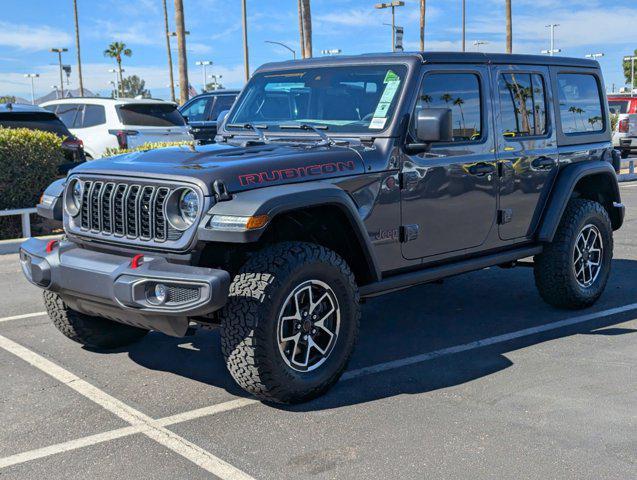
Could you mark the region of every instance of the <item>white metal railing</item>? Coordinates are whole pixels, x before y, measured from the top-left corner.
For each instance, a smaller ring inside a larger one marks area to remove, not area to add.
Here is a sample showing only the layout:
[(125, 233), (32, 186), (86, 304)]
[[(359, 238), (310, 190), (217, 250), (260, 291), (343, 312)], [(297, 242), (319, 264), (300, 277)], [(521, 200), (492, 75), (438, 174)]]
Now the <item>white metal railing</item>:
[(31, 231), (30, 214), (38, 213), (36, 208), (21, 208), (23, 209), (0, 210), (0, 217), (9, 216), (14, 216), (21, 215), (22, 230), (22, 234), (23, 238), (31, 237)]

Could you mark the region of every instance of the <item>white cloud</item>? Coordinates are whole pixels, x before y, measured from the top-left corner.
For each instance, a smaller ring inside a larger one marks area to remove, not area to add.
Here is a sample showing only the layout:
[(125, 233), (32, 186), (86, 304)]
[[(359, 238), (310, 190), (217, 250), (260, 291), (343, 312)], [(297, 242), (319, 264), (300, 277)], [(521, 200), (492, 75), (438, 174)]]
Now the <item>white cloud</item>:
[(313, 20), (319, 28), (321, 23), (333, 24), (337, 25), (353, 27), (376, 25), (383, 23), (377, 12), (372, 9), (367, 9), (355, 8), (349, 10), (337, 13), (331, 13), (315, 16)]
[(0, 45), (18, 49), (35, 51), (42, 50), (47, 50), (53, 47), (66, 47), (70, 45), (72, 41), (71, 35), (64, 31), (47, 26), (33, 26), (9, 23), (10, 22), (0, 21)]

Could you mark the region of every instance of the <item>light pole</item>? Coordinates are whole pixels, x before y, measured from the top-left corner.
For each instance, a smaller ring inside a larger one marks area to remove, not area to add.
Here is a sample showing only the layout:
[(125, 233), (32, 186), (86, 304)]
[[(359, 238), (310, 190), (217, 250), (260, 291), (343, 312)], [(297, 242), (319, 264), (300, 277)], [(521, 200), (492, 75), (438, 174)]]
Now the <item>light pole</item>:
[(483, 45), (487, 45), (490, 43), (486, 41), (476, 40), (472, 43), (476, 47), (476, 51), (480, 52), (480, 46)]
[(23, 76), (26, 78), (30, 78), (31, 82), (31, 95), (32, 105), (35, 105), (34, 84), (34, 80), (35, 78), (39, 78), (39, 74), (35, 73), (30, 73)]
[(248, 38), (247, 23), (247, 9), (246, 0), (242, 0), (242, 17), (243, 35), (244, 57), (245, 81), (248, 82), (250, 77), (249, 58)]
[[(113, 68), (108, 70), (109, 73), (113, 73), (115, 77), (115, 84), (117, 87), (115, 90), (115, 99), (119, 98), (119, 92), (122, 87), (119, 84), (118, 74), (118, 70)], [(122, 73), (125, 72), (124, 68), (123, 70), (122, 68)]]
[(392, 29), (392, 51), (395, 52), (395, 8), (405, 5), (404, 1), (400, 0), (396, 0), (388, 3), (380, 3), (375, 5), (375, 9), (380, 9), (391, 8), (392, 21), (391, 25)]
[(545, 27), (550, 29), (550, 49), (548, 50), (543, 50), (542, 53), (545, 54), (552, 56), (556, 53), (560, 53), (562, 49), (555, 49), (555, 28), (561, 25), (557, 24), (550, 24), (545, 26)]
[(51, 47), (50, 52), (59, 54), (58, 55), (59, 72), (60, 78), (60, 82), (61, 98), (64, 98), (63, 75), (62, 54), (63, 52), (67, 52), (69, 50), (66, 48), (52, 48)]
[(466, 0), (462, 0), (462, 52), (466, 52)]
[(295, 50), (285, 44), (281, 42), (265, 40), (264, 42), (267, 43), (281, 46), (292, 52), (293, 56), (293, 59), (296, 59), (296, 54)]
[(166, 40), (167, 54), (169, 73), (169, 86), (171, 98), (172, 102), (176, 102), (175, 96), (174, 81), (173, 67), (171, 47), (170, 42), (170, 35), (168, 17), (167, 4), (167, 0), (163, 0), (163, 4), (164, 24)]
[(212, 74), (208, 76), (210, 77), (209, 78), (213, 79), (212, 85), (214, 90), (218, 90), (220, 85), (219, 81), (223, 76), (224, 75), (219, 75)]
[(637, 60), (637, 56), (633, 55), (634, 56), (628, 56), (624, 57), (623, 61), (630, 61), (631, 63), (631, 94), (635, 87), (635, 60)]
[(195, 64), (202, 67), (203, 79), (202, 93), (205, 92), (206, 88), (206, 77), (207, 79), (206, 71), (206, 67), (213, 64), (213, 63), (214, 62), (205, 60), (206, 61), (196, 61)]

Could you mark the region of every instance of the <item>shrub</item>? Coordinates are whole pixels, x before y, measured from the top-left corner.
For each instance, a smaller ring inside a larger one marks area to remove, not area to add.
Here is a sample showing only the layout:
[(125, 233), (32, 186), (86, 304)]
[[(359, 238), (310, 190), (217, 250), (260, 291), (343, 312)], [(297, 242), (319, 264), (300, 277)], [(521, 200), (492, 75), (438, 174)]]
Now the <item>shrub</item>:
[(140, 146), (129, 149), (107, 148), (103, 156), (106, 157), (139, 151), (144, 151), (168, 147), (174, 146), (195, 145), (195, 141), (179, 141), (175, 142), (152, 142), (146, 143)]
[[(58, 177), (58, 166), (66, 161), (61, 146), (63, 140), (52, 133), (21, 128), (15, 129), (0, 128), (0, 210), (35, 207), (44, 189)], [(20, 217), (0, 217), (0, 238), (13, 238), (21, 236)]]

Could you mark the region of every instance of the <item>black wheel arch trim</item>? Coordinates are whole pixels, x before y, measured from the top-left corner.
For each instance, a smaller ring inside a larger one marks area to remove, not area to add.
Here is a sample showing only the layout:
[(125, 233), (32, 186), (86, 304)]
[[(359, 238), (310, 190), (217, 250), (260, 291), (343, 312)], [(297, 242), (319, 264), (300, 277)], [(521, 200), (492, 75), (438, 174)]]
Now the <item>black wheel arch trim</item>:
[[(354, 233), (363, 253), (373, 280), (377, 281), (381, 279), (381, 271), (370, 239), (363, 221), (352, 198), (342, 189), (328, 182), (312, 182), (277, 186), (272, 188), (264, 188), (235, 193), (231, 201), (216, 203), (204, 216), (198, 229), (197, 235), (198, 241), (211, 242), (248, 243), (258, 242), (270, 223), (277, 215), (309, 207), (326, 206), (336, 206), (344, 213)], [(226, 215), (249, 216), (268, 215), (271, 221), (262, 228), (244, 232), (238, 232), (215, 230), (206, 227), (213, 215)]]
[(561, 168), (554, 188), (549, 199), (548, 205), (542, 219), (537, 239), (542, 242), (552, 242), (563, 214), (578, 182), (587, 176), (602, 175), (606, 177), (611, 186), (612, 197), (612, 210), (609, 214), (613, 223), (613, 229), (616, 230), (620, 228), (623, 222), (624, 214), (624, 207), (621, 203), (620, 192), (615, 170), (610, 163), (603, 161), (596, 162), (582, 162), (571, 164)]

